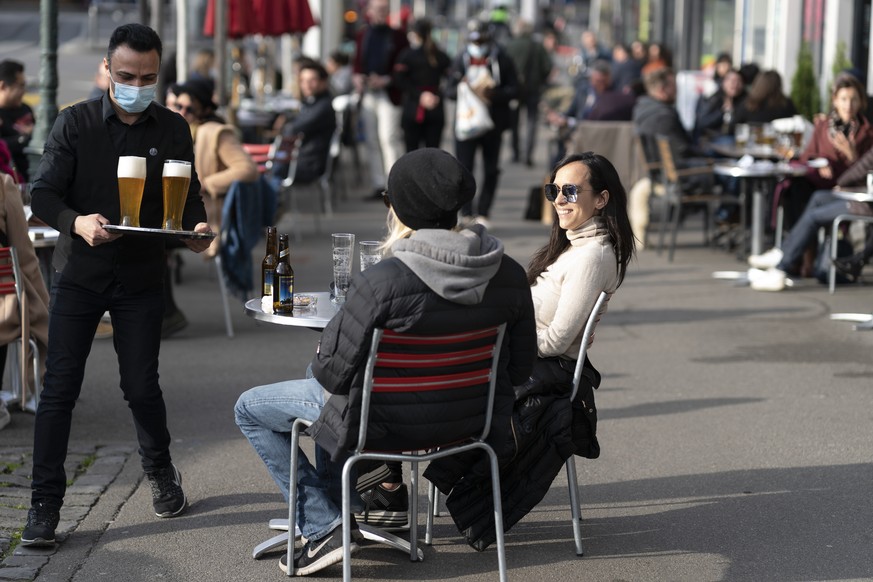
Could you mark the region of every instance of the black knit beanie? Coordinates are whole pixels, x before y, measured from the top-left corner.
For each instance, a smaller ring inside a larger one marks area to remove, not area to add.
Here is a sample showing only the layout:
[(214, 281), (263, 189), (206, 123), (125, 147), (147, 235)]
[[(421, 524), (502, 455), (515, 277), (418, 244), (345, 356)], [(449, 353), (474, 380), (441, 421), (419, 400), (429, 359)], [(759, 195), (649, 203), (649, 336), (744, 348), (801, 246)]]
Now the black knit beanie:
[(399, 158), (390, 170), (387, 187), (388, 198), (399, 220), (407, 226), (415, 230), (426, 228), (441, 229), (452, 229), (457, 223), (457, 212), (465, 204), (473, 199), (476, 191), (475, 180), (469, 171), (461, 165), (455, 157), (443, 150), (435, 148), (423, 148), (408, 153)]

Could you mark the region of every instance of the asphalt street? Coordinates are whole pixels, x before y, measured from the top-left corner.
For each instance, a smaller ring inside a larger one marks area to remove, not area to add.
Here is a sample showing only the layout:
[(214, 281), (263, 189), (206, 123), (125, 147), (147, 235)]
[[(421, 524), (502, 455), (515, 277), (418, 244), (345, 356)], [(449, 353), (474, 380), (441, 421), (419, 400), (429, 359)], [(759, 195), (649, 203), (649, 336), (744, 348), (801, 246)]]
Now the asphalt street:
[[(812, 280), (783, 293), (765, 294), (712, 277), (712, 271), (743, 269), (734, 254), (702, 246), (697, 216), (688, 217), (673, 264), (650, 248), (639, 253), (597, 330), (590, 358), (604, 376), (597, 394), (601, 458), (578, 462), (584, 518), (585, 558), (574, 555), (565, 477), (560, 475), (542, 503), (506, 535), (509, 576), (513, 580), (768, 581), (873, 579), (873, 505), (870, 500), (873, 447), (873, 335), (829, 319), (831, 312), (873, 312), (870, 285), (841, 286), (834, 295)], [(86, 582), (101, 580), (246, 581), (280, 579), (277, 554), (253, 561), (251, 547), (271, 535), (266, 522), (288, 512), (262, 464), (233, 423), (232, 404), (248, 387), (302, 376), (318, 339), (317, 332), (260, 324), (246, 317), (239, 302), (234, 303), (235, 338), (226, 338), (214, 266), (187, 252), (176, 295), (191, 325), (162, 345), (161, 381), (168, 407), (174, 460), (181, 470), (191, 506), (187, 514), (172, 520), (155, 520), (136, 453), (128, 454), (111, 482), (56, 553), (46, 553), (36, 580)], [(478, 553), (465, 545), (448, 517), (438, 518), (433, 547), (424, 547), (425, 561), (414, 564), (397, 551), (368, 547), (353, 559), (353, 575), (360, 580), (495, 580), (496, 552)], [(301, 219), (302, 241), (291, 246), (297, 290), (326, 290), (330, 280), (330, 232), (354, 232), (361, 241), (383, 235), (384, 206), (362, 200), (365, 180), (346, 157), (347, 192), (318, 234), (305, 205)], [(73, 424), (71, 448), (129, 451), (136, 446), (131, 419), (118, 387), (117, 367), (111, 341), (95, 340)], [(542, 181), (546, 153), (540, 148), (536, 169), (505, 163), (492, 222), (508, 253), (524, 265), (547, 238), (547, 226), (522, 220), (528, 188)], [(2, 448), (30, 446), (34, 416), (15, 411), (11, 425), (0, 434)], [(76, 80), (90, 79), (99, 52), (61, 52), (77, 64), (62, 67), (62, 88), (76, 69)], [(32, 60), (39, 50), (33, 42), (0, 40), (0, 55)], [(339, 579), (342, 570), (334, 566), (315, 579)], [(285, 216), (278, 229), (290, 233), (291, 221)]]

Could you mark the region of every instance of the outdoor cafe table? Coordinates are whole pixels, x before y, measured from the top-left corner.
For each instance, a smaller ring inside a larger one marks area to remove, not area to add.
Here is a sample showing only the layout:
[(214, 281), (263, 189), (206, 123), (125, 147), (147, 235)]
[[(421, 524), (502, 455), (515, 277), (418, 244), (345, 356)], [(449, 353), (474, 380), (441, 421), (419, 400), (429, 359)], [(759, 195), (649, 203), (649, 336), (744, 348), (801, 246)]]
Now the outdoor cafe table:
[[(249, 299), (245, 304), (246, 314), (256, 320), (284, 326), (299, 327), (321, 331), (340, 309), (331, 299), (329, 291), (316, 293), (304, 293), (316, 298), (316, 306), (305, 308), (295, 308), (292, 316), (275, 314), (263, 310), (260, 298)], [(390, 546), (409, 554), (410, 550), (410, 541), (364, 523), (358, 523), (358, 527), (365, 539)], [(257, 545), (253, 550), (252, 558), (257, 559), (265, 553), (285, 545), (289, 540), (289, 528), (287, 519), (271, 519), (269, 523), (270, 529), (286, 532), (277, 535)], [(422, 550), (418, 549), (418, 560), (425, 559)], [(299, 529), (295, 527), (295, 535), (300, 536)]]
[(263, 310), (260, 298), (249, 299), (245, 304), (245, 310), (247, 315), (257, 320), (284, 326), (303, 327), (315, 330), (322, 330), (338, 311), (340, 307), (331, 300), (329, 292), (303, 293), (312, 296), (316, 299), (316, 305), (304, 308), (294, 308), (293, 313), (282, 315)]
[(798, 177), (807, 174), (807, 167), (803, 165), (792, 165), (787, 163), (755, 162), (749, 165), (742, 165), (737, 161), (721, 161), (713, 165), (713, 172), (717, 175), (737, 178), (742, 181), (742, 187), (744, 195), (750, 188), (752, 195), (751, 222), (750, 226), (751, 236), (751, 244), (750, 253), (755, 255), (763, 253), (765, 223), (765, 204), (771, 193), (774, 182), (787, 177)]

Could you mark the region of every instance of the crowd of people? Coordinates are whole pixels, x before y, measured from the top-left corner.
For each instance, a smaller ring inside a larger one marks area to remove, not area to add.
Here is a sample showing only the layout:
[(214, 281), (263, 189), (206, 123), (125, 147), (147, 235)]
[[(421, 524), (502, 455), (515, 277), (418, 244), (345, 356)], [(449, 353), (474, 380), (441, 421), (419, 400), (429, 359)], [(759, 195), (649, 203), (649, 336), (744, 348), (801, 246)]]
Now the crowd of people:
[[(306, 545), (290, 564), (283, 556), (280, 569), (305, 576), (342, 560), (340, 477), (343, 458), (354, 438), (351, 414), (374, 329), (382, 327), (420, 333), (463, 331), (506, 322), (492, 445), (505, 443), (513, 408), (544, 394), (568, 400), (586, 321), (600, 293), (615, 294), (644, 235), (634, 228), (626, 189), (612, 161), (596, 153), (571, 151), (562, 140), (541, 193), (552, 206), (552, 232), (525, 269), (505, 252), (502, 242), (487, 231), (499, 187), (502, 139), (510, 131), (513, 162), (533, 165), (538, 126), (545, 120), (554, 128), (571, 130), (582, 120), (632, 122), (648, 158), (657, 158), (653, 138), (665, 135), (680, 168), (704, 165), (709, 145), (732, 137), (737, 124), (770, 122), (796, 113), (777, 72), (734, 67), (725, 55), (714, 66), (715, 92), (698, 100), (694, 130), (685, 129), (675, 105), (677, 89), (670, 48), (660, 44), (603, 47), (591, 30), (581, 36), (581, 72), (567, 106), (545, 110), (541, 99), (554, 71), (548, 41), (554, 31), (535, 37), (530, 23), (478, 19), (468, 24), (462, 49), (452, 58), (435, 42), (431, 23), (417, 20), (405, 30), (388, 24), (388, 0), (369, 0), (352, 56), (334, 52), (325, 64), (303, 57), (296, 62), (302, 109), (275, 127), (280, 133), (304, 135), (295, 183), (307, 183), (322, 175), (337, 121), (333, 93), (355, 94), (369, 161), (370, 197), (388, 205), (384, 260), (353, 277), (347, 300), (326, 327), (305, 378), (252, 388), (241, 395), (234, 409), (235, 421), (288, 501), (291, 426), (298, 417), (312, 422), (317, 454), (312, 461), (301, 455), (297, 487), (297, 517)], [(21, 103), (24, 70), (7, 61), (0, 63), (0, 128), (8, 155), (1, 195), (16, 198), (15, 181), (32, 181), (33, 214), (59, 231), (51, 307), (44, 288), (35, 288), (34, 328), (45, 323), (45, 372), (35, 425), (31, 506), (20, 543), (26, 546), (53, 546), (66, 489), (64, 466), (72, 418), (92, 340), (104, 312), (112, 317), (122, 390), (132, 412), (144, 470), (157, 518), (180, 516), (188, 506), (179, 471), (172, 462), (165, 406), (158, 381), (158, 352), (168, 317), (177, 329), (185, 323), (173, 301), (164, 240), (118, 236), (102, 228), (118, 215), (114, 168), (98, 161), (136, 154), (150, 159), (142, 210), (143, 222), (154, 223), (161, 212), (160, 162), (167, 157), (194, 164), (182, 225), (201, 234), (220, 231), (221, 201), (233, 184), (259, 181), (259, 170), (243, 147), (239, 133), (218, 114), (207, 52), (192, 78), (168, 88), (165, 108), (154, 102), (162, 59), (162, 41), (150, 28), (132, 23), (115, 29), (99, 73), (107, 85), (90, 99), (63, 110), (49, 135), (40, 165), (32, 172), (20, 155), (33, 127), (32, 111)], [(867, 94), (857, 78), (847, 73), (834, 80), (830, 112), (818, 119), (799, 160), (826, 159), (828, 164), (782, 186), (794, 207), (789, 234), (781, 249), (750, 257), (750, 265), (765, 271), (751, 282), (756, 290), (782, 290), (820, 226), (856, 206), (833, 195), (832, 188), (862, 184), (873, 167), (873, 131), (865, 115)], [(409, 495), (397, 464), (371, 467), (359, 482), (354, 515), (365, 524), (394, 526), (406, 522)], [(445, 99), (460, 101), (462, 93), (480, 101), (489, 122), (470, 135), (453, 135), (453, 154), (441, 148), (447, 124)], [(20, 205), (0, 204), (0, 236), (21, 237)], [(584, 397), (591, 400), (601, 376), (586, 359)], [(580, 406), (566, 426), (549, 428), (575, 435), (578, 422), (595, 432)], [(183, 242), (192, 251), (215, 255), (217, 243), (196, 239)], [(689, 177), (685, 186), (699, 190), (713, 187), (712, 176)], [(865, 249), (856, 262), (840, 267), (854, 272), (869, 256)], [(561, 464), (540, 477), (548, 486)], [(482, 180), (474, 178), (477, 154), (481, 156)], [(159, 160), (144, 144), (162, 152)]]

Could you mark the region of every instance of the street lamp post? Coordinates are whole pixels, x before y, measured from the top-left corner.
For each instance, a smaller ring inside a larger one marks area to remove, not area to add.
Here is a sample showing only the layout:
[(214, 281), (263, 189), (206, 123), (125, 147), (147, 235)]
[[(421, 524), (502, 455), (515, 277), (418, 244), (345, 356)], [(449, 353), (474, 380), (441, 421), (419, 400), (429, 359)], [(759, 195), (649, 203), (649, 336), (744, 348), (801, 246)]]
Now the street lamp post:
[(58, 37), (58, 13), (57, 0), (40, 0), (40, 70), (39, 74), (40, 82), (40, 100), (37, 110), (36, 123), (28, 152), (38, 162), (46, 139), (50, 132), (58, 113), (57, 100), (58, 78), (57, 61)]

